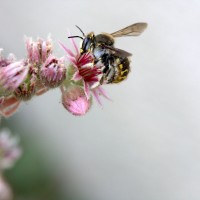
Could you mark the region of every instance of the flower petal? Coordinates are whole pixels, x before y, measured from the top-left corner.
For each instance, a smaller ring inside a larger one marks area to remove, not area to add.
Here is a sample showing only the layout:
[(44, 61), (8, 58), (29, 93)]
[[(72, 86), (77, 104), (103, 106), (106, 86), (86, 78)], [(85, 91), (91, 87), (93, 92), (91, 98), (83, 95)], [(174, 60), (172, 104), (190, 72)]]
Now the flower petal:
[(77, 62), (75, 58), (69, 55), (66, 55), (67, 59), (73, 64), (76, 65)]
[(84, 85), (84, 91), (87, 99), (88, 101), (90, 96), (88, 95), (90, 95), (89, 92), (90, 94), (89, 84), (84, 81), (83, 83)]
[(96, 88), (98, 90), (99, 94), (100, 94), (106, 98), (107, 99), (111, 101), (113, 100), (109, 98), (106, 93), (104, 89), (100, 86)]
[(81, 80), (82, 79), (82, 75), (81, 77), (78, 71), (76, 72), (75, 72), (72, 78), (72, 80), (77, 81)]
[(102, 105), (99, 94), (97, 90), (92, 90), (92, 92), (96, 100), (99, 104), (101, 107)]
[(60, 42), (58, 42), (59, 44), (70, 56), (75, 57), (74, 53), (69, 49), (66, 47)]
[[(72, 44), (73, 45), (77, 55), (79, 55), (79, 49), (77, 45), (74, 40), (74, 38), (69, 38)], [(71, 34), (68, 30), (68, 36), (71, 36)]]

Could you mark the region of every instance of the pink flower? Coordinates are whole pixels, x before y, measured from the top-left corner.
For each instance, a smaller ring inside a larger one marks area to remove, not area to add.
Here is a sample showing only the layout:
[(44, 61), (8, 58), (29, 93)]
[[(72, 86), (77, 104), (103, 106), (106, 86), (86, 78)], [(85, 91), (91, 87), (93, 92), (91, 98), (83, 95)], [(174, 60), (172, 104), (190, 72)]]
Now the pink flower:
[(53, 44), (52, 46), (52, 41), (50, 37), (51, 36), (49, 36), (46, 41), (40, 38), (39, 38), (35, 41), (31, 38), (26, 37), (25, 39), (26, 47), (28, 55), (29, 62), (36, 64), (42, 64), (40, 63), (45, 62), (48, 57), (52, 52)]
[(27, 64), (23, 61), (18, 61), (10, 64), (5, 67), (1, 67), (0, 70), (0, 89), (12, 91), (15, 89), (25, 80), (28, 73), (29, 68)]
[[(86, 85), (87, 83), (90, 86), (96, 83), (99, 83), (99, 75), (103, 74), (102, 73), (100, 69), (93, 65), (94, 58), (93, 58), (92, 54), (88, 53), (80, 56), (77, 61), (73, 63), (77, 70), (74, 75), (73, 80), (79, 80), (83, 79)], [(72, 59), (71, 61), (73, 61)]]
[(75, 72), (72, 78), (72, 80), (76, 81), (80, 81), (80, 79), (83, 83), (84, 91), (87, 99), (91, 98), (90, 97), (90, 92), (91, 90), (94, 96), (101, 105), (100, 96), (101, 95), (109, 99), (105, 93), (100, 85), (100, 80), (103, 74), (101, 68), (94, 65), (94, 58), (92, 54), (90, 53), (80, 54), (80, 51), (73, 38), (69, 38), (72, 43), (74, 47), (76, 53), (74, 53), (69, 49), (61, 43), (60, 44), (63, 49), (67, 52), (67, 57), (70, 62), (71, 62), (75, 69)]
[(45, 63), (42, 66), (40, 70), (40, 78), (42, 82), (43, 82), (45, 86), (52, 88), (59, 86), (64, 80), (66, 76), (66, 68), (64, 64), (64, 60), (62, 59), (58, 59), (55, 57), (51, 55), (52, 56), (49, 56)]
[(62, 86), (61, 85), (62, 97), (62, 103), (63, 105), (68, 111), (74, 115), (79, 116), (85, 115), (88, 112), (91, 105), (91, 101), (88, 99), (87, 99), (83, 90), (80, 86), (70, 86), (66, 89)]
[(113, 100), (109, 98), (106, 93), (104, 89), (100, 86), (97, 87), (91, 90), (93, 94), (93, 95), (99, 104), (100, 105), (102, 106), (102, 102), (100, 97), (102, 96), (108, 100), (111, 101)]
[(16, 137), (11, 136), (10, 130), (4, 129), (0, 131), (0, 169), (6, 169), (12, 167), (16, 161), (17, 160), (18, 160), (21, 155), (22, 151), (20, 147), (18, 145), (19, 141), (20, 140)]

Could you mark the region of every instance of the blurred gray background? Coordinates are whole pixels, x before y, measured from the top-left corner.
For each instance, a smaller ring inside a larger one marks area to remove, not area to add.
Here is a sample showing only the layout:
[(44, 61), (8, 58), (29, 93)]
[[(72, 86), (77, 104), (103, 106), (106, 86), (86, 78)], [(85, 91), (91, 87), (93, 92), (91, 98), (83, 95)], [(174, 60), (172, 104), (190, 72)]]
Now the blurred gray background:
[(56, 1), (40, 0), (29, 1), (25, 0), (0, 0), (0, 47), (4, 48), (6, 53), (13, 52), (18, 58), (22, 58), (26, 55), (23, 41), (23, 35), (45, 38), (50, 31), (54, 42), (56, 56), (62, 56), (65, 52), (58, 46), (57, 41), (61, 41), (70, 47), (66, 34), (69, 28), (73, 35), (80, 34), (74, 25), (79, 25), (86, 33), (92, 31), (98, 33), (102, 31), (110, 33), (136, 22), (145, 22), (149, 24), (148, 29), (140, 37), (130, 38), (119, 38), (116, 43), (117, 47), (133, 53), (131, 73), (128, 80), (118, 85), (109, 85), (104, 87), (113, 102), (104, 100), (102, 109), (95, 101), (89, 113), (83, 117), (75, 117), (71, 115), (62, 107), (60, 89), (53, 90), (22, 105), (17, 113), (11, 118), (3, 121), (11, 126), (12, 131), (16, 129), (18, 133), (23, 132), (26, 137), (34, 138), (36, 148), (40, 148), (50, 171), (60, 174), (61, 188), (63, 192), (71, 190), (80, 195), (80, 199), (97, 200), (200, 200), (200, 109), (199, 105), (200, 99), (200, 2), (196, 0), (148, 0), (102, 0), (98, 1), (88, 0), (60, 0)]

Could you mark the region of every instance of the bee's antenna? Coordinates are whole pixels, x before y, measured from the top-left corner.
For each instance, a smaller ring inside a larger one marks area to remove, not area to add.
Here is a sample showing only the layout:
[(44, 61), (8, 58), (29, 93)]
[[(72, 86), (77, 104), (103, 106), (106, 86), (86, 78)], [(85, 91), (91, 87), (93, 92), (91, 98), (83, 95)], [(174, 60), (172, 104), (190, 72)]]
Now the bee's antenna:
[(84, 37), (85, 37), (85, 35), (81, 28), (76, 25), (76, 27), (80, 30)]
[(67, 38), (79, 38), (83, 40), (83, 37), (79, 36), (70, 36)]

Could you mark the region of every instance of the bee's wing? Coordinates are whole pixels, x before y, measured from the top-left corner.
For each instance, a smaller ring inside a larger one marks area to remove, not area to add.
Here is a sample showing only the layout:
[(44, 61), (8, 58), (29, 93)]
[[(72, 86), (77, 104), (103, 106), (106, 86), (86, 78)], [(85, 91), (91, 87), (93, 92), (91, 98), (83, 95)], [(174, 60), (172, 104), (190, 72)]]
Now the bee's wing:
[(113, 33), (110, 34), (114, 37), (130, 36), (138, 36), (146, 29), (147, 25), (147, 23), (140, 22), (142, 23), (136, 23), (129, 26)]
[(120, 49), (113, 47), (105, 45), (102, 45), (107, 49), (108, 49), (114, 54), (117, 56), (124, 57), (128, 57), (132, 56), (132, 54), (128, 52), (121, 49)]

